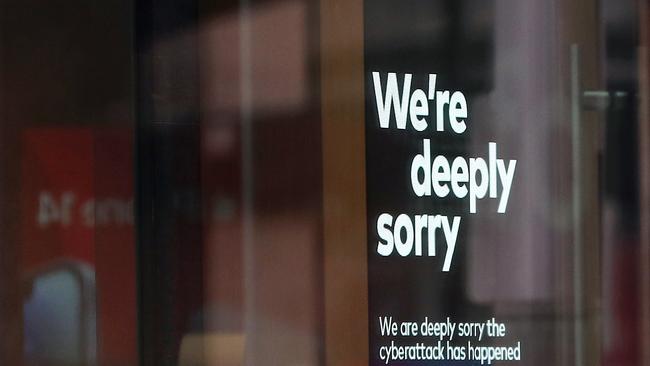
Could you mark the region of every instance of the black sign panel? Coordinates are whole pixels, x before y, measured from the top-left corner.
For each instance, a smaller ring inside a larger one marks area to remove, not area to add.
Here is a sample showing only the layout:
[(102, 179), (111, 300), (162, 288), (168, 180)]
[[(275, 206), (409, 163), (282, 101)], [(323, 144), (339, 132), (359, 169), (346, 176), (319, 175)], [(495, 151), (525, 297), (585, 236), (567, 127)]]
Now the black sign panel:
[[(399, 364), (469, 364), (519, 360), (522, 351), (516, 342), (493, 347), (505, 326), (495, 319), (489, 306), (476, 304), (468, 299), (466, 266), (468, 231), (477, 215), (470, 201), (492, 198), (500, 203), (509, 175), (511, 189), (516, 163), (499, 156), (496, 143), (485, 141), (484, 156), (471, 155), (470, 146), (472, 117), (466, 102), (474, 95), (487, 92), (491, 89), (492, 1), (365, 1), (365, 39), (366, 153), (370, 363), (374, 365)], [(481, 12), (481, 24), (473, 24), (468, 12)], [(498, 215), (504, 212), (486, 212), (485, 215)]]

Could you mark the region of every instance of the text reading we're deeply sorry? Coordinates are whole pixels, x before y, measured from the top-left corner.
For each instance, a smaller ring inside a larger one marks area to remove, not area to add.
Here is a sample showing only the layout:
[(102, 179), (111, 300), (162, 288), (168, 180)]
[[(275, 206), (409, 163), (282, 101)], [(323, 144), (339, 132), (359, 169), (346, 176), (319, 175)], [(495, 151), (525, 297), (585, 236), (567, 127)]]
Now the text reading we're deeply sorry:
[[(453, 198), (466, 200), (469, 213), (477, 214), (477, 201), (487, 198), (498, 200), (497, 213), (505, 214), (517, 164), (516, 160), (505, 160), (499, 157), (497, 142), (487, 142), (487, 158), (458, 156), (452, 157), (431, 154), (435, 149), (428, 136), (436, 132), (450, 131), (459, 135), (466, 132), (469, 121), (468, 105), (462, 91), (436, 90), (437, 74), (429, 74), (427, 91), (410, 87), (414, 75), (406, 74), (372, 72), (372, 78), (379, 125), (380, 129), (413, 130), (422, 133), (421, 149), (410, 161), (410, 178), (412, 193), (419, 199)], [(400, 256), (436, 256), (436, 233), (440, 232), (444, 238), (444, 256), (443, 271), (450, 271), (462, 217), (427, 213), (405, 214), (393, 214), (384, 212), (378, 215), (376, 225), (378, 240), (376, 250), (381, 257), (396, 254)], [(435, 108), (435, 117), (430, 114)]]

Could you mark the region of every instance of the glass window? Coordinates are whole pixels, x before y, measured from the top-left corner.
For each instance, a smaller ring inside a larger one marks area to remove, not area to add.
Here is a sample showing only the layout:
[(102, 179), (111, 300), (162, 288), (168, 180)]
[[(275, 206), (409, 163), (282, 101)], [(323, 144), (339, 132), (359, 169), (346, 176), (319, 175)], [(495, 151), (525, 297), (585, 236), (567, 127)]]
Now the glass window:
[(112, 1), (45, 3), (32, 0), (1, 0), (0, 15), (0, 364), (29, 366), (89, 365), (384, 365), (475, 364), (588, 366), (650, 365), (650, 117), (648, 101), (648, 4), (643, 1), (611, 0), (540, 1), (526, 0), (366, 0)]

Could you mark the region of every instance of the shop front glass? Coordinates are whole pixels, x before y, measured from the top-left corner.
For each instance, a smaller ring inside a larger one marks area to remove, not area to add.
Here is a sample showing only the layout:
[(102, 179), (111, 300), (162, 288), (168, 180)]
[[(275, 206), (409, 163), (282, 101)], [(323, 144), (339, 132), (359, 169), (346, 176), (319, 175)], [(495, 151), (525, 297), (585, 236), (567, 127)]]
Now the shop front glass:
[(0, 364), (21, 366), (308, 365), (467, 365), (650, 366), (650, 3), (645, 0), (237, 0), (138, 0), (46, 2), (31, 0), (0, 0)]

